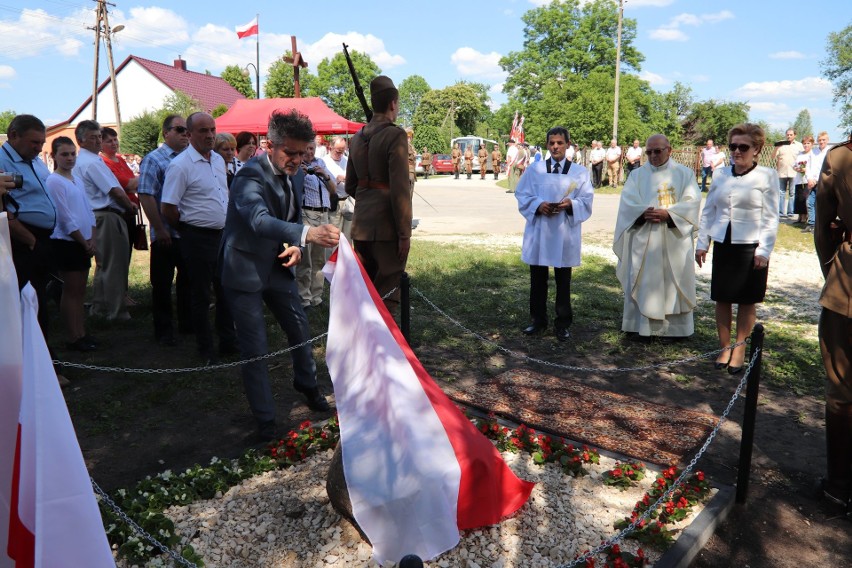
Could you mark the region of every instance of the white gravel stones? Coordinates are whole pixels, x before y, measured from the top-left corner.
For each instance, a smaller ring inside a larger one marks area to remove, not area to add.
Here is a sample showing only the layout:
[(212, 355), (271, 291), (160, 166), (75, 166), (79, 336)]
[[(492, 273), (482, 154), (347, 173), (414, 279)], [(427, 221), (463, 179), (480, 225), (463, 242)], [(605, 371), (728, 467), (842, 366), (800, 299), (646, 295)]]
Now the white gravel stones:
[[(362, 541), (356, 531), (333, 511), (325, 492), (325, 479), (332, 451), (327, 451), (291, 468), (262, 474), (230, 489), (221, 498), (168, 509), (165, 514), (175, 521), (177, 529), (210, 566), (237, 568), (283, 568), (376, 567), (380, 565), (371, 558), (372, 548)], [(536, 482), (530, 501), (514, 515), (498, 525), (465, 532), (456, 548), (427, 563), (429, 567), (504, 568), (550, 567), (569, 562), (577, 555), (614, 535), (613, 523), (630, 514), (632, 508), (655, 479), (656, 473), (650, 473), (639, 487), (624, 492), (602, 485), (600, 474), (614, 466), (615, 460), (601, 455), (600, 465), (587, 466), (594, 474), (577, 479), (566, 476), (555, 466), (542, 467), (534, 464), (529, 454), (503, 453), (505, 461), (519, 477)], [(635, 551), (638, 544), (629, 540), (621, 543), (622, 549)], [(646, 550), (646, 555), (653, 563), (660, 554)], [(681, 524), (689, 525), (697, 511)], [(125, 561), (118, 561), (119, 568), (129, 566)], [(163, 565), (159, 559), (148, 566)]]

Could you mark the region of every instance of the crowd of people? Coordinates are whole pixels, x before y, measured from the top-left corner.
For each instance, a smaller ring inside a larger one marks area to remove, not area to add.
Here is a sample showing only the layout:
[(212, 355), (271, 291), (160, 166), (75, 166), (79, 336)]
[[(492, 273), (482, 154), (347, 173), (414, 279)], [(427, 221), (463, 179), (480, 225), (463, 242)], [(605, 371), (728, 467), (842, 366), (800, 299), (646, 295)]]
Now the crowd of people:
[[(370, 84), (374, 118), (350, 140), (317, 136), (308, 118), (295, 112), (272, 114), (264, 141), (249, 133), (217, 133), (214, 118), (204, 112), (167, 116), (162, 125), (163, 143), (141, 160), (137, 173), (118, 151), (118, 133), (91, 120), (81, 121), (74, 130), (75, 141), (61, 135), (51, 143), (52, 174), (39, 156), (45, 141), (45, 125), (31, 114), (13, 118), (0, 152), (0, 193), (9, 218), (13, 258), (21, 288), (30, 281), (39, 297), (39, 321), (46, 339), (49, 335), (48, 288), (52, 278), (62, 281), (60, 308), (68, 350), (98, 350), (99, 341), (86, 332), (84, 301), (93, 258), (96, 264), (90, 313), (115, 322), (129, 320), (128, 273), (140, 206), (150, 223), (150, 280), (154, 338), (164, 346), (176, 346), (175, 332), (194, 335), (199, 358), (209, 364), (233, 353), (248, 361), (268, 352), (264, 306), (272, 313), (293, 346), (294, 389), (304, 394), (311, 410), (328, 411), (328, 403), (318, 388), (306, 313), (321, 304), (324, 282), (321, 270), (342, 234), (347, 237), (391, 314), (399, 307), (399, 283), (410, 249), (414, 162), (411, 135), (394, 123), (399, 113), (399, 92), (389, 78), (380, 75)], [(509, 141), (506, 160), (519, 210), (526, 221), (521, 256), (530, 269), (529, 325), (521, 331), (531, 337), (547, 330), (549, 267), (554, 267), (556, 286), (554, 329), (558, 341), (570, 341), (572, 269), (581, 263), (582, 223), (591, 217), (594, 192), (605, 170), (614, 186), (623, 160), (628, 174), (620, 197), (613, 247), (618, 260), (616, 272), (624, 292), (622, 331), (638, 338), (680, 339), (694, 334), (695, 266), (702, 267), (713, 247), (711, 286), (719, 348), (714, 368), (738, 375), (747, 366), (745, 341), (755, 324), (756, 305), (765, 299), (770, 262), (780, 218), (796, 214), (814, 233), (828, 280), (848, 281), (849, 232), (835, 221), (847, 200), (848, 172), (827, 157), (827, 133), (797, 141), (792, 128), (774, 149), (775, 168), (757, 165), (766, 141), (761, 127), (746, 123), (734, 126), (727, 135), (727, 155), (709, 139), (701, 152), (701, 187), (692, 169), (674, 162), (668, 137), (655, 133), (643, 146), (636, 139), (624, 154), (613, 138), (605, 151), (600, 141), (593, 141), (588, 168), (576, 161), (578, 154), (567, 129), (557, 126), (547, 132), (545, 152)], [(839, 501), (848, 502), (852, 486), (852, 403), (847, 362), (848, 336), (835, 332), (848, 326), (848, 285), (824, 290), (821, 345), (829, 376), (829, 473), (824, 490)], [(274, 403), (265, 360), (241, 365), (246, 395), (262, 439), (277, 437)], [(453, 148), (454, 167), (472, 176), (473, 150)], [(490, 157), (498, 165), (503, 157), (495, 146)], [(477, 154), (481, 164), (490, 158), (484, 146)], [(176, 291), (176, 327), (172, 311), (172, 286)], [(830, 183), (832, 193), (815, 190)], [(702, 191), (707, 199), (699, 216)]]

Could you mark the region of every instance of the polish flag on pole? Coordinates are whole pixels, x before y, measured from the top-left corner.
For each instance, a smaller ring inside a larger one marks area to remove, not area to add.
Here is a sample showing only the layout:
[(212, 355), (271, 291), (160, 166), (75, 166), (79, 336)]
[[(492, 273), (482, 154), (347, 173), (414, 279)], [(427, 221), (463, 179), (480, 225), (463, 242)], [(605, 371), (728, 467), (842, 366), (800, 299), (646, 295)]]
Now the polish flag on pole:
[[(37, 301), (34, 289), (28, 284), (17, 299), (17, 282), (13, 266), (10, 272), (11, 256), (3, 252), (0, 256), (3, 265), (0, 271), (0, 311), (8, 331), (3, 340), (22, 348), (17, 354), (5, 350), (0, 361), (0, 468), (0, 565), (19, 568), (49, 568), (61, 566), (114, 567), (115, 563), (106, 536), (90, 480), (37, 318)], [(5, 217), (0, 225), (4, 250), (9, 243)], [(18, 318), (9, 317), (18, 308)], [(10, 414), (17, 405), (19, 413)], [(10, 417), (19, 417), (14, 425)]]
[(257, 15), (252, 21), (247, 24), (243, 26), (239, 26), (235, 28), (238, 38), (240, 39), (254, 35), (259, 35), (258, 17), (257, 19)]
[(344, 236), (339, 247), (323, 270), (331, 284), (330, 313), (326, 358), (336, 397), (345, 474), (355, 519), (371, 541), (376, 562), (397, 561), (409, 553), (428, 560), (456, 546), (460, 539), (459, 530), (492, 525), (519, 509), (527, 500), (534, 484), (517, 478), (488, 439), (483, 436), (439, 388), (414, 355)]

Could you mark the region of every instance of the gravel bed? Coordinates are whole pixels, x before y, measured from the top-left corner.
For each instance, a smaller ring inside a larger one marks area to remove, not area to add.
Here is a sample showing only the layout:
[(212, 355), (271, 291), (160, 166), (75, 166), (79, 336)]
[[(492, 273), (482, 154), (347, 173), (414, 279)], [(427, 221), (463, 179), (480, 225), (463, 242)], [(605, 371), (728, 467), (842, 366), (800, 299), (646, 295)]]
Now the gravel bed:
[[(164, 513), (174, 520), (178, 532), (204, 559), (207, 566), (225, 566), (235, 568), (273, 567), (277, 568), (376, 567), (380, 565), (371, 559), (372, 550), (349, 524), (334, 512), (325, 493), (325, 479), (332, 451), (314, 456), (291, 468), (265, 473), (232, 488), (219, 498), (169, 509)], [(464, 532), (458, 546), (425, 565), (432, 567), (498, 568), (558, 566), (614, 535), (613, 523), (629, 514), (635, 504), (650, 487), (659, 472), (650, 470), (638, 487), (623, 492), (602, 483), (601, 474), (614, 466), (615, 460), (602, 455), (600, 464), (588, 466), (592, 474), (578, 479), (564, 475), (555, 465), (537, 466), (528, 453), (504, 453), (503, 458), (519, 477), (536, 482), (530, 500), (514, 515), (496, 526)], [(698, 506), (693, 514), (676, 526), (684, 529), (703, 507)], [(636, 551), (637, 542), (628, 540), (621, 544), (623, 550)], [(659, 558), (660, 553), (645, 549), (646, 555), (652, 563)], [(161, 559), (155, 559), (146, 566), (164, 565)], [(120, 560), (117, 567), (129, 566)]]

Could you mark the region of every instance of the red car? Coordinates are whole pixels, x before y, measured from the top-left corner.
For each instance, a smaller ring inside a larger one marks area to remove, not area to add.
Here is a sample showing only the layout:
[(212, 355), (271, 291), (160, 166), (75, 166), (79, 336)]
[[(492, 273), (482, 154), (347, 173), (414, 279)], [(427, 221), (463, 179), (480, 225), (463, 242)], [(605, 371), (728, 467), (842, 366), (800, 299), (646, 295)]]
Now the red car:
[(437, 174), (446, 173), (453, 173), (452, 159), (450, 155), (446, 154), (434, 154), (432, 161), (432, 171)]

